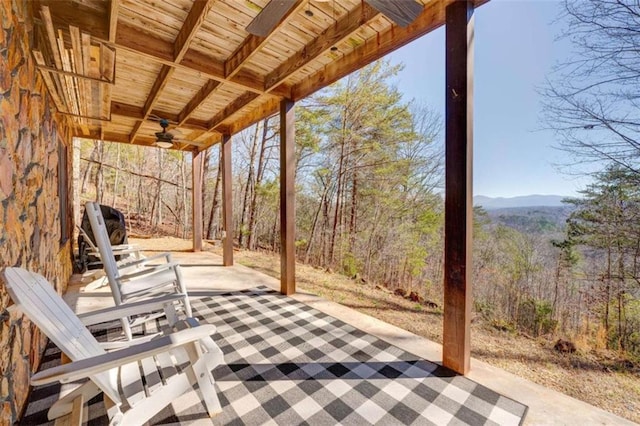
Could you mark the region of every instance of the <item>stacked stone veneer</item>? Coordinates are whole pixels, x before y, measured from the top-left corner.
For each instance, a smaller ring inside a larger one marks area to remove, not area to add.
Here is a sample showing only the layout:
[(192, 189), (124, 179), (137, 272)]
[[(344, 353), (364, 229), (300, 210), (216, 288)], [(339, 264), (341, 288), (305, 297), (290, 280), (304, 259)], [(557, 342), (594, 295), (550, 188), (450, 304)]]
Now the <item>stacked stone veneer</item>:
[[(61, 244), (58, 186), (58, 139), (69, 146), (70, 141), (63, 118), (55, 117), (53, 104), (34, 65), (31, 54), (33, 35), (32, 2), (28, 0), (0, 0), (0, 269), (9, 266), (21, 266), (45, 275), (60, 293), (64, 291), (71, 272), (70, 240)], [(26, 317), (6, 311), (10, 300), (3, 282), (0, 278), (0, 425), (10, 424), (17, 420), (22, 412), (28, 395), (30, 374), (38, 368), (46, 339)], [(68, 162), (73, 155), (69, 148)]]

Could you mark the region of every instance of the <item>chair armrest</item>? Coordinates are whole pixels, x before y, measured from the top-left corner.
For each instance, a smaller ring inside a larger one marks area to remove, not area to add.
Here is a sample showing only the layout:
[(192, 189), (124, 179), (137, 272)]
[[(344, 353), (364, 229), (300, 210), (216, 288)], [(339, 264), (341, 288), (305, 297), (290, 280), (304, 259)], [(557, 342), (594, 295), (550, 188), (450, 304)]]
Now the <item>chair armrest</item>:
[[(121, 275), (119, 278), (126, 286), (126, 282), (149, 275), (151, 275), (168, 269), (172, 269), (178, 266), (178, 264), (174, 262), (157, 265), (151, 265), (144, 268), (128, 274)], [(125, 268), (130, 268), (131, 265), (127, 264)]]
[(136, 245), (126, 244), (122, 244), (118, 245), (112, 245), (111, 247), (113, 251), (122, 250), (131, 250), (140, 251), (140, 250)]
[[(139, 257), (140, 250), (138, 249), (126, 249), (122, 248), (124, 249), (112, 249), (112, 253), (114, 256), (130, 254), (134, 254)], [(88, 248), (88, 253), (99, 258), (101, 258), (101, 254), (98, 249), (94, 249), (90, 248), (89, 250)]]
[(162, 308), (166, 305), (183, 299), (185, 295), (178, 293), (163, 296), (138, 302), (129, 303), (114, 307), (93, 311), (78, 315), (79, 318), (84, 325), (92, 325), (115, 320), (134, 315), (142, 314)]
[(137, 248), (129, 248), (123, 247), (116, 246), (112, 247), (112, 253), (114, 256), (126, 254), (134, 254), (138, 253), (139, 254), (141, 250)]
[(156, 355), (210, 336), (215, 333), (216, 329), (214, 325), (206, 324), (201, 326), (184, 330), (144, 343), (101, 355), (76, 361), (46, 370), (33, 375), (31, 379), (31, 384), (37, 386), (55, 382), (67, 383), (95, 375), (126, 364)]
[(161, 253), (156, 255), (148, 257), (141, 258), (127, 263), (125, 267), (138, 266), (144, 266), (148, 263), (152, 261), (154, 261), (161, 258), (165, 258), (167, 263), (171, 263), (171, 257), (170, 253)]

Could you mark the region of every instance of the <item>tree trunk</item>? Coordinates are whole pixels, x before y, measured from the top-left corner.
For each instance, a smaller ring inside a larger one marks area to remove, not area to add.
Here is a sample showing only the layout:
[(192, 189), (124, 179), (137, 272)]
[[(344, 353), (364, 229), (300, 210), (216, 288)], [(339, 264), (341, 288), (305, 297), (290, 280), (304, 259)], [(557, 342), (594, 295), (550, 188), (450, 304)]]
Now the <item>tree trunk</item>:
[(257, 240), (255, 234), (256, 221), (257, 217), (256, 211), (257, 207), (257, 188), (259, 188), (262, 183), (265, 167), (265, 163), (267, 142), (269, 118), (264, 120), (261, 144), (259, 154), (255, 183), (253, 190), (249, 213), (248, 234), (248, 247), (251, 251), (256, 249)]
[(328, 187), (325, 185), (324, 189), (321, 196), (321, 199), (315, 212), (313, 221), (309, 236), (309, 240), (305, 252), (304, 263), (309, 263), (309, 259), (312, 249), (315, 238), (317, 224), (320, 216), (321, 211), (325, 203), (328, 192)]
[[(141, 217), (145, 217), (145, 213), (148, 213), (147, 209), (142, 206), (148, 206), (148, 203), (145, 203), (143, 188), (143, 178), (140, 176), (138, 176), (137, 195), (137, 209), (136, 207), (138, 221)], [(139, 170), (143, 170), (144, 161), (141, 150), (142, 149), (139, 145), (136, 148), (136, 156)]]
[(610, 299), (611, 267), (611, 249), (610, 244), (608, 244), (607, 251), (607, 274), (605, 278), (606, 281), (605, 286), (605, 303), (604, 324), (606, 335), (606, 348), (609, 349), (609, 312)]
[[(182, 218), (182, 234), (181, 238), (186, 239), (188, 234), (187, 230), (189, 221), (188, 218), (187, 199), (186, 166), (184, 151), (182, 151), (180, 163), (181, 167), (181, 184), (182, 204), (181, 208), (183, 217)], [(195, 188), (192, 188), (192, 191), (195, 191)]]
[(163, 149), (157, 149), (158, 171), (158, 177), (156, 180), (156, 190), (154, 199), (152, 205), (152, 209), (150, 217), (150, 225), (152, 226), (159, 227), (162, 223), (162, 197), (161, 193), (162, 187), (162, 180), (163, 158)]
[(99, 204), (103, 204), (104, 190), (104, 177), (102, 165), (104, 161), (104, 145), (103, 141), (95, 141), (98, 151), (98, 156), (99, 160), (96, 173), (96, 182), (95, 180), (96, 195), (95, 199)]
[(245, 183), (239, 227), (240, 231), (239, 236), (239, 243), (240, 247), (248, 248), (248, 243), (244, 246), (244, 238), (247, 230), (245, 226), (245, 219), (247, 215), (248, 204), (250, 198), (252, 199), (255, 192), (254, 179), (254, 167), (259, 129), (259, 123), (256, 124), (254, 133), (251, 139), (251, 143), (248, 160), (249, 166), (247, 178)]
[(116, 144), (116, 159), (114, 179), (113, 192), (113, 200), (112, 205), (115, 207), (117, 203), (117, 199), (119, 180), (120, 163), (121, 151), (121, 146), (120, 144)]
[(338, 226), (342, 219), (340, 214), (342, 206), (341, 207), (341, 202), (343, 191), (345, 146), (346, 118), (346, 112), (343, 113), (342, 132), (340, 146), (340, 153), (338, 165), (337, 179), (337, 187), (336, 200), (333, 219), (332, 233), (329, 248), (329, 253), (328, 260), (331, 265), (333, 265), (335, 261), (335, 253), (336, 235), (338, 232)]
[(216, 211), (218, 207), (219, 203), (219, 188), (221, 180), (222, 174), (222, 170), (221, 165), (222, 164), (218, 163), (216, 177), (213, 194), (213, 198), (210, 212), (208, 221), (207, 232), (207, 238), (212, 240), (213, 236), (213, 225)]
[(81, 193), (86, 193), (86, 187), (88, 182), (91, 175), (91, 171), (93, 167), (93, 161), (95, 161), (98, 154), (98, 144), (97, 140), (94, 144), (92, 151), (89, 157), (89, 162), (85, 170), (82, 180)]
[(357, 171), (354, 171), (353, 174), (352, 184), (351, 203), (350, 211), (349, 228), (349, 252), (353, 255), (355, 255), (354, 250), (357, 227), (357, 190), (358, 186)]

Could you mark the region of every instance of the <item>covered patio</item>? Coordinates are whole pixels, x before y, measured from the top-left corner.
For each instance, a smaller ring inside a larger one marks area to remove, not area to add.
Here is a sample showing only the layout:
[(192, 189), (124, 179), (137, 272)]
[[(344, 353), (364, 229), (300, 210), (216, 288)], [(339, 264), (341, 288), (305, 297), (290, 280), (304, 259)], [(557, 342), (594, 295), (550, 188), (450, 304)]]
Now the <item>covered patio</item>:
[(40, 0), (31, 4), (35, 27), (31, 54), (60, 116), (64, 118), (70, 136), (192, 152), (192, 195), (193, 251), (202, 249), (203, 152), (219, 144), (222, 169), (223, 265), (233, 266), (232, 157), (233, 136), (257, 121), (278, 113), (280, 120), (280, 210), (281, 294), (295, 294), (295, 158), (295, 103), (313, 93), (439, 27), (446, 25), (446, 216), (444, 281), (444, 365), (462, 375), (470, 371), (470, 350), (469, 327), (472, 302), (470, 284), (472, 209), (473, 75), (474, 9), (487, 0), (331, 1), (306, 0), (241, 2), (205, 0), (157, 1), (80, 1)]
[[(299, 362), (308, 366), (290, 369), (292, 360), (248, 357), (246, 364), (270, 365), (285, 375), (274, 380), (279, 400), (296, 405), (284, 395), (294, 382), (322, 382), (328, 389), (345, 383), (334, 371), (353, 374), (354, 387), (372, 378), (396, 388), (402, 380), (412, 381), (412, 387), (401, 387), (399, 403), (428, 391), (416, 391), (417, 382), (438, 380), (448, 408), (416, 402), (410, 409), (396, 412), (383, 401), (355, 417), (364, 400), (344, 406), (339, 388), (321, 409), (335, 420), (396, 423), (425, 418), (437, 423), (484, 418), (497, 423), (519, 423), (528, 405), (531, 423), (572, 423), (580, 421), (624, 424), (623, 420), (475, 361), (471, 370), (469, 326), (471, 318), (472, 168), (473, 112), (473, 11), (486, 0), (346, 1), (295, 0), (285, 1), (181, 0), (177, 1), (91, 0), (3, 1), (0, 74), (3, 97), (0, 159), (1, 242), (2, 266), (22, 266), (47, 276), (59, 292), (65, 292), (71, 272), (74, 189), (68, 174), (75, 162), (70, 154), (73, 137), (188, 151), (192, 153), (193, 254), (176, 255), (183, 265), (190, 294), (201, 308), (199, 315), (205, 320), (219, 318), (207, 301), (239, 299), (242, 291), (287, 305), (300, 316), (310, 315), (332, 325), (330, 333), (323, 332), (325, 342), (336, 333), (347, 333), (381, 352), (367, 352), (367, 362), (338, 348), (321, 361), (309, 356), (317, 347), (303, 353)], [(444, 296), (444, 343), (442, 347), (393, 327), (297, 290), (295, 279), (295, 102), (446, 23), (446, 170)], [(233, 251), (231, 144), (236, 133), (277, 112), (280, 118), (280, 173), (281, 277), (278, 281), (234, 264)], [(6, 324), (0, 337), (2, 381), (0, 414), (10, 423), (39, 412), (36, 400), (24, 411), (30, 373), (38, 369), (46, 340), (28, 320), (6, 310), (11, 300), (0, 282), (0, 313)], [(202, 181), (204, 150), (220, 146), (223, 182), (224, 253), (221, 259), (202, 252)], [(77, 312), (96, 309), (113, 301), (108, 294), (71, 286), (65, 294)], [(231, 384), (242, 385), (268, 370), (255, 369), (246, 378), (241, 371), (219, 370), (220, 395), (228, 395), (226, 410), (244, 400), (232, 398)], [(242, 365), (241, 344), (228, 344), (225, 353)], [(239, 313), (252, 307), (241, 302), (229, 308)], [(391, 372), (384, 362), (403, 366)], [(266, 412), (276, 424), (278, 413)], [(218, 325), (222, 340), (225, 325)], [(460, 383), (448, 392), (447, 384)]]
[[(214, 424), (359, 424), (634, 424), (626, 420), (555, 391), (540, 386), (480, 361), (473, 360), (474, 369), (464, 378), (432, 362), (441, 358), (442, 349), (440, 345), (361, 313), (303, 291), (290, 296), (279, 295), (279, 280), (241, 265), (223, 267), (221, 257), (209, 252), (192, 253), (174, 252), (173, 256), (181, 265), (197, 315), (201, 321), (216, 324), (219, 329), (215, 337), (225, 353), (225, 364), (214, 371), (224, 412), (214, 419)], [(156, 417), (151, 423), (210, 424), (199, 397), (193, 390), (181, 397)], [(65, 299), (79, 313), (111, 306), (113, 302), (107, 286), (99, 287), (99, 280), (85, 284), (76, 284), (69, 288)], [(51, 385), (34, 389), (23, 420), (28, 424), (46, 422), (46, 410), (57, 396), (58, 387)], [(105, 419), (101, 398), (90, 401), (88, 419), (97, 423)], [(51, 367), (59, 362), (59, 351), (50, 344), (42, 367)], [(116, 324), (112, 337), (119, 333)]]

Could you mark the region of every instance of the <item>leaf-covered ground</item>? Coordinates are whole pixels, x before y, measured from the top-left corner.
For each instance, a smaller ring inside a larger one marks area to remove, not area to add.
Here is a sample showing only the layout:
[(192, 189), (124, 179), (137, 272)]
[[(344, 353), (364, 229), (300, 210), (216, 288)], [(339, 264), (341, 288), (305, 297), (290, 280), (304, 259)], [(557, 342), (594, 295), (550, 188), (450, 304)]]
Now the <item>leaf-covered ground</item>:
[[(475, 322), (472, 326), (472, 356), (544, 386), (551, 388), (636, 422), (640, 422), (640, 373), (624, 371), (615, 357), (580, 353), (572, 354), (559, 354), (553, 350), (553, 341), (528, 338), (511, 333), (498, 331)], [(427, 308), (369, 284), (362, 284), (339, 274), (331, 273), (305, 265), (296, 264), (297, 284), (301, 290), (310, 292), (382, 320), (434, 341), (442, 343), (442, 316), (440, 310)], [(236, 250), (235, 259), (240, 263), (275, 277), (279, 277), (279, 258), (270, 254)]]
[[(614, 353), (591, 353), (559, 354), (553, 350), (554, 341), (541, 338), (535, 339), (491, 328), (475, 320), (472, 324), (472, 356), (539, 384), (556, 390), (636, 422), (640, 422), (640, 372), (635, 368), (623, 365)], [(333, 273), (298, 263), (296, 267), (296, 280), (299, 288), (382, 320), (439, 343), (442, 339), (442, 315), (439, 309), (431, 309), (393, 294), (392, 292)], [(234, 254), (235, 261), (274, 277), (279, 277), (280, 259), (274, 254), (236, 250)], [(153, 247), (162, 250), (184, 250), (190, 248), (190, 241), (164, 238), (157, 240), (144, 240), (144, 248)], [(221, 255), (221, 249), (208, 247), (208, 249)]]

